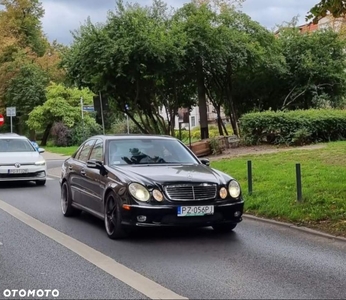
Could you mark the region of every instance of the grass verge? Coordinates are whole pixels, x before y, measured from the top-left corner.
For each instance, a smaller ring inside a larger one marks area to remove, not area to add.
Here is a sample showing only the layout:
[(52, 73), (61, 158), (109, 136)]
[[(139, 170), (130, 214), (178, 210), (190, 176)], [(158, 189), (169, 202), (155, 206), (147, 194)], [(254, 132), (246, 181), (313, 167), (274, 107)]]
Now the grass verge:
[(62, 154), (62, 155), (71, 156), (78, 148), (78, 146), (62, 147), (50, 146), (46, 146), (48, 147), (44, 147), (45, 151), (53, 153)]
[[(211, 162), (211, 166), (233, 176), (241, 183), (246, 203), (245, 207), (246, 213), (282, 221), (291, 222), (297, 225), (318, 229), (328, 233), (346, 237), (346, 142), (336, 142), (327, 144), (325, 148), (313, 150), (300, 150), (271, 154), (251, 155), (231, 159), (227, 159)], [(297, 202), (296, 178), (295, 167), (296, 163), (301, 163), (303, 198), (302, 202)], [(252, 160), (253, 172), (253, 195), (248, 195), (247, 170), (247, 160)]]

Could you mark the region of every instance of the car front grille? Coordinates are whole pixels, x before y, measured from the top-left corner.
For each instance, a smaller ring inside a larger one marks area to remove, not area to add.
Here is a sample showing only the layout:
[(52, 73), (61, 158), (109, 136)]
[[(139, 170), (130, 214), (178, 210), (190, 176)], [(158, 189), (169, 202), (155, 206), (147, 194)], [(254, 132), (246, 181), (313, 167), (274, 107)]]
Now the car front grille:
[(169, 185), (164, 188), (166, 194), (169, 199), (173, 201), (189, 201), (210, 200), (215, 199), (217, 194), (217, 185), (215, 184), (201, 183), (203, 184), (187, 184)]

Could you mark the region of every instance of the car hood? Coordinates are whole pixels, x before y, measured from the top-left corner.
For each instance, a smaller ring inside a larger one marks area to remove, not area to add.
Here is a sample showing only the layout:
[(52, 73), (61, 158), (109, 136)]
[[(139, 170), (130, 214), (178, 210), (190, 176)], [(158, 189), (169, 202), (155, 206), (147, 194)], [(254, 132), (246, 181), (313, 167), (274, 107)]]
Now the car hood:
[(35, 151), (36, 152), (1, 152), (0, 155), (0, 164), (23, 163), (31, 163), (39, 161), (44, 159), (39, 153)]
[(200, 164), (201, 165), (152, 165), (118, 166), (113, 168), (120, 172), (131, 181), (135, 181), (146, 185), (156, 183), (161, 185), (174, 182), (201, 182), (221, 184), (227, 184), (231, 177), (223, 173), (204, 165)]

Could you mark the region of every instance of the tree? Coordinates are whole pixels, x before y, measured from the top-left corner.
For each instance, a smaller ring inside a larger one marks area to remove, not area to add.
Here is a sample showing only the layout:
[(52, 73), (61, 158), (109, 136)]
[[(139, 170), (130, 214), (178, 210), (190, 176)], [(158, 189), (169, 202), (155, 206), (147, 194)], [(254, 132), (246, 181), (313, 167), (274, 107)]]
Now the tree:
[[(46, 99), (45, 88), (48, 82), (46, 75), (37, 65), (33, 64), (26, 64), (19, 68), (18, 74), (10, 80), (6, 93), (5, 98), (7, 106), (15, 106), (17, 109), (17, 118), (14, 120), (18, 120), (19, 127), (19, 132), (23, 134), (23, 126), (28, 117), (28, 113), (32, 111), (35, 107), (44, 103)], [(35, 134), (33, 131), (30, 138), (35, 139)]]
[(344, 39), (340, 39), (338, 34), (331, 29), (325, 30), (321, 30), (310, 33), (302, 34), (295, 28), (288, 28), (283, 30), (279, 38), (282, 50), (286, 60), (289, 71), (286, 76), (282, 78), (282, 86), (284, 89), (284, 94), (281, 101), (277, 107), (281, 109), (294, 108), (306, 109), (317, 106), (315, 101), (320, 97), (327, 95), (330, 101), (330, 105), (337, 106), (345, 95), (346, 77), (345, 71), (346, 67), (346, 53), (344, 51), (346, 44)]
[[(45, 147), (51, 130), (55, 122), (61, 122), (70, 128), (82, 122), (80, 100), (82, 96), (85, 105), (89, 105), (92, 104), (93, 94), (90, 90), (86, 89), (68, 88), (60, 84), (52, 84), (46, 88), (46, 96), (47, 100), (41, 105), (36, 106), (29, 114), (29, 118), (26, 122), (30, 129), (38, 131), (44, 130), (44, 132), (41, 144)], [(91, 124), (96, 124), (95, 119), (85, 113), (84, 121)]]
[[(152, 133), (166, 133), (171, 127), (167, 125), (160, 114), (160, 108), (165, 104), (173, 111), (181, 105), (191, 101), (191, 97), (182, 92), (183, 99), (176, 97), (181, 85), (173, 89), (168, 85), (170, 79), (175, 79), (172, 83), (184, 82), (186, 86), (190, 86), (184, 78), (184, 71), (182, 67), (184, 55), (183, 47), (186, 42), (184, 35), (179, 28), (178, 24), (170, 22), (169, 18), (166, 14), (167, 9), (162, 1), (155, 1), (151, 7), (141, 7), (137, 5), (125, 5), (119, 1), (115, 12), (109, 14), (106, 24), (94, 26), (89, 19), (74, 35), (74, 41), (69, 52), (64, 56), (64, 64), (69, 78), (81, 87), (89, 87), (96, 95), (100, 91), (111, 100), (113, 106), (120, 112), (127, 113), (132, 120), (143, 132)], [(173, 94), (175, 98), (174, 107), (171, 106)], [(137, 122), (136, 115), (140, 118), (141, 122)], [(184, 87), (181, 91), (189, 90)]]
[(344, 17), (346, 13), (346, 2), (343, 0), (321, 0), (321, 1), (311, 8), (309, 12), (306, 17), (307, 21), (312, 19), (313, 23), (317, 24), (320, 18), (322, 18), (330, 14), (335, 18), (340, 17)]
[(47, 41), (44, 37), (42, 29), (41, 19), (44, 15), (44, 10), (41, 3), (37, 0), (0, 0), (0, 5), (4, 6), (5, 10), (0, 11), (0, 25), (4, 27), (7, 33), (9, 33), (14, 37), (19, 40), (19, 44), (21, 48), (31, 48), (33, 52), (40, 56), (44, 55), (47, 45)]

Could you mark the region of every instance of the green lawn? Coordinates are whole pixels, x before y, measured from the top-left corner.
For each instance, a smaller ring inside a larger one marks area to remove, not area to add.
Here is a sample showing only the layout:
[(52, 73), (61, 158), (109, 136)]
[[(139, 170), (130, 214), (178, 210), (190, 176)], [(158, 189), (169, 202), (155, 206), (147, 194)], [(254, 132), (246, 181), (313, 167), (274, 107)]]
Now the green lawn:
[[(323, 230), (330, 233), (346, 236), (346, 142), (327, 143), (326, 148), (313, 150), (298, 150), (271, 154), (253, 155), (211, 162), (211, 166), (235, 177), (241, 183), (246, 203), (245, 208), (247, 213), (293, 223)], [(303, 195), (303, 202), (297, 203), (295, 163), (301, 163)], [(247, 160), (252, 160), (253, 172), (253, 195), (248, 195), (247, 170)]]
[(46, 149), (44, 150), (48, 152), (60, 154), (70, 156), (78, 149), (78, 146), (62, 147), (51, 146), (47, 146), (42, 148)]

